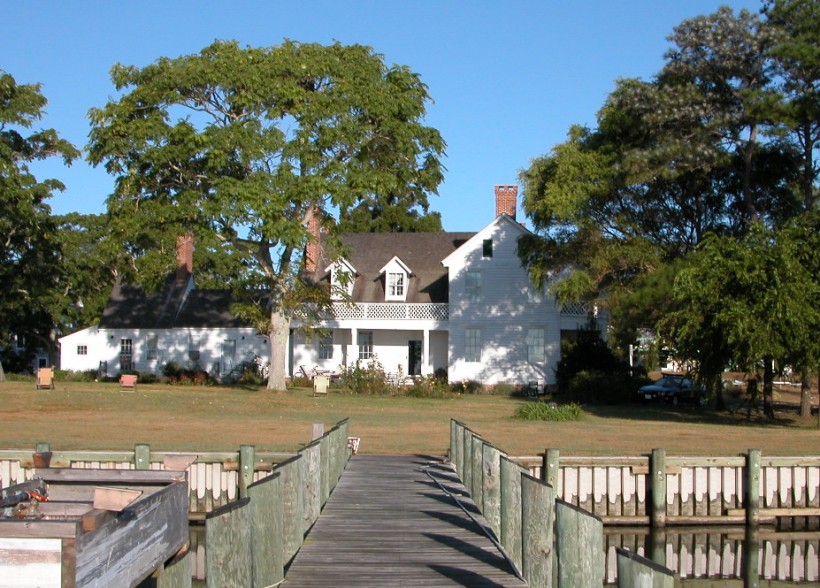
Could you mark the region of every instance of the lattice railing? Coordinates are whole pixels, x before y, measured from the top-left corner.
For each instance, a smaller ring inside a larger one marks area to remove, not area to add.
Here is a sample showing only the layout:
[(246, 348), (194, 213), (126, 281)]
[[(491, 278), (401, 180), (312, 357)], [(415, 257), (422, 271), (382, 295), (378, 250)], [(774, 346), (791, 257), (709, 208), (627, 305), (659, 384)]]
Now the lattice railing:
[(590, 312), (590, 307), (587, 303), (579, 302), (573, 302), (571, 303), (567, 303), (562, 305), (561, 310), (561, 315), (567, 315), (588, 316)]
[(445, 321), (449, 319), (449, 305), (440, 303), (436, 304), (412, 304), (390, 303), (359, 303), (355, 304), (335, 303), (333, 307), (333, 313), (336, 319), (347, 320), (354, 319), (391, 320), (436, 320)]

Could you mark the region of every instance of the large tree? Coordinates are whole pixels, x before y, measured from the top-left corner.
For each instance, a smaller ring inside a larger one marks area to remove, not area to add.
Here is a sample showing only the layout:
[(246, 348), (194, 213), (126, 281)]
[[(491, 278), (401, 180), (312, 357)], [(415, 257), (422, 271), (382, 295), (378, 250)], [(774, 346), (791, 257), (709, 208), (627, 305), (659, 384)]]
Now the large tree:
[(664, 67), (652, 81), (620, 80), (598, 115), (596, 130), (572, 128), (569, 141), (554, 148), (548, 156), (537, 158), (522, 175), (525, 207), (541, 237), (522, 242), (520, 252), (537, 282), (556, 268), (571, 267), (553, 287), (560, 295), (596, 297), (613, 311), (613, 323), (627, 335), (637, 327), (649, 327), (669, 307), (670, 296), (660, 299), (645, 290), (659, 286), (650, 274), (663, 270), (668, 289), (678, 266), (672, 264), (690, 254), (706, 234), (741, 236), (757, 218), (773, 225), (795, 214), (793, 193), (798, 167), (796, 150), (777, 133), (778, 124), (766, 107), (776, 92), (774, 64), (766, 52), (775, 45), (775, 35), (762, 19), (748, 12), (721, 8), (714, 14), (685, 21), (674, 29)]
[[(65, 189), (57, 179), (38, 180), (29, 168), (32, 162), (54, 156), (62, 157), (67, 165), (80, 154), (70, 143), (60, 138), (54, 129), (30, 130), (44, 114), (46, 102), (38, 84), (18, 84), (10, 74), (0, 70), (0, 285), (0, 349), (9, 345), (9, 334), (24, 335), (31, 347), (50, 348), (53, 344), (53, 315), (47, 301), (59, 277), (59, 245), (46, 200), (57, 190)], [(0, 378), (4, 371), (0, 363)]]
[(753, 371), (761, 361), (764, 368), (764, 401), (767, 415), (774, 416), (771, 407), (774, 364), (816, 367), (820, 356), (820, 344), (816, 335), (820, 328), (820, 309), (816, 306), (820, 295), (820, 283), (817, 278), (820, 273), (820, 227), (817, 215), (808, 214), (778, 230), (766, 229), (761, 222), (754, 223), (742, 239), (708, 235), (686, 268), (678, 273), (672, 295), (677, 308), (660, 322), (678, 349), (699, 361), (701, 378), (711, 386), (714, 393), (719, 393), (720, 372), (732, 362)]
[(271, 349), (270, 389), (285, 389), (286, 344), (292, 316), (310, 300), (327, 300), (327, 294), (302, 281), (303, 253), (312, 236), (308, 226), (317, 219), (331, 241), (340, 229), (330, 220), (332, 212), (353, 210), (358, 203), (389, 193), (411, 198), (405, 205), (426, 204), (421, 198), (434, 192), (441, 178), (444, 143), (438, 132), (423, 123), (429, 93), (417, 74), (402, 66), (388, 66), (370, 47), (306, 44), (288, 41), (271, 48), (241, 48), (234, 42), (217, 42), (195, 54), (172, 59), (163, 58), (143, 68), (115, 65), (111, 76), (120, 96), (91, 113), (90, 160), (116, 176), (116, 187), (107, 204), (114, 228), (127, 244), (141, 280), (154, 281), (173, 263), (170, 254), (177, 236), (189, 230), (223, 244), (232, 255), (241, 258), (242, 276), (232, 282), (242, 303), (236, 308), (270, 337)]

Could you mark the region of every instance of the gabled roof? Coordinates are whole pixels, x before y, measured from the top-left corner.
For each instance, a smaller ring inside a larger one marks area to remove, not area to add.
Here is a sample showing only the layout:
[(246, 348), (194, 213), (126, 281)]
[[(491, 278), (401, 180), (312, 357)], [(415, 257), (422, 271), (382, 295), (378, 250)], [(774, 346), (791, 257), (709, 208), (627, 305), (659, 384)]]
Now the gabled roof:
[[(473, 236), (474, 232), (438, 232), (434, 233), (353, 233), (341, 236), (341, 241), (345, 249), (344, 258), (359, 272), (353, 289), (353, 301), (358, 302), (385, 302), (385, 294), (382, 270), (394, 257), (398, 257), (407, 267), (412, 268), (412, 276), (409, 280), (406, 302), (411, 303), (448, 302), (448, 272), (440, 262)], [(330, 264), (323, 247), (319, 267), (326, 267)], [(318, 281), (324, 277), (317, 272), (312, 278)]]
[(504, 225), (522, 234), (531, 232), (527, 228), (505, 213), (502, 213), (492, 222), (476, 233), (472, 233), (470, 238), (456, 251), (451, 252), (447, 257), (443, 258), (441, 262), (443, 266), (448, 267), (452, 261), (460, 256), (468, 255), (471, 251), (481, 248), (483, 240), (492, 236), (496, 229)]
[(384, 274), (387, 270), (390, 265), (394, 263), (406, 273), (411, 276), (413, 273), (412, 269), (406, 264), (397, 256), (393, 256), (379, 271), (380, 274)]
[(142, 288), (135, 286), (116, 284), (113, 289), (100, 321), (99, 328), (112, 329), (168, 329), (178, 327), (209, 328), (249, 326), (231, 313), (232, 297), (230, 290), (204, 290), (192, 289), (185, 295), (187, 285), (177, 282), (172, 275), (166, 282), (165, 287), (156, 293), (146, 293)]

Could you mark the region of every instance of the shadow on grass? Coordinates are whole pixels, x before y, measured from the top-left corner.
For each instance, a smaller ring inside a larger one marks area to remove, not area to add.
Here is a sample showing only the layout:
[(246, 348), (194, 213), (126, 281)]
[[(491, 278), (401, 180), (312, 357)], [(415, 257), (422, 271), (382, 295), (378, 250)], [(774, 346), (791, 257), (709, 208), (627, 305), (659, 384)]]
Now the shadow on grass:
[(583, 411), (601, 418), (616, 418), (625, 420), (726, 425), (778, 428), (799, 426), (797, 411), (792, 405), (775, 405), (775, 419), (767, 419), (762, 411), (753, 410), (749, 416), (746, 408), (733, 408), (721, 411), (688, 403), (676, 405), (660, 403), (635, 403), (622, 405), (584, 405)]

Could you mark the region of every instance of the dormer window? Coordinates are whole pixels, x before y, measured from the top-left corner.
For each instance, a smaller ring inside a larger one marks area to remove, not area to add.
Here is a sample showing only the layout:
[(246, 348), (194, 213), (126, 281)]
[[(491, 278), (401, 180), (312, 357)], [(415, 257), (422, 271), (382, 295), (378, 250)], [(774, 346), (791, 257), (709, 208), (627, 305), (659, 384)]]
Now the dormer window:
[(340, 259), (335, 262), (326, 269), (325, 274), (330, 273), (331, 295), (331, 300), (341, 300), (351, 297), (353, 293), (353, 289), (357, 273), (354, 267), (344, 259)]
[(412, 273), (408, 266), (401, 261), (398, 257), (393, 257), (379, 272), (384, 275), (385, 301), (397, 301), (401, 302), (406, 301), (408, 288), (409, 278)]
[(406, 275), (402, 272), (391, 272), (387, 274), (387, 298), (392, 299), (399, 298), (404, 299), (405, 295), (405, 281)]

